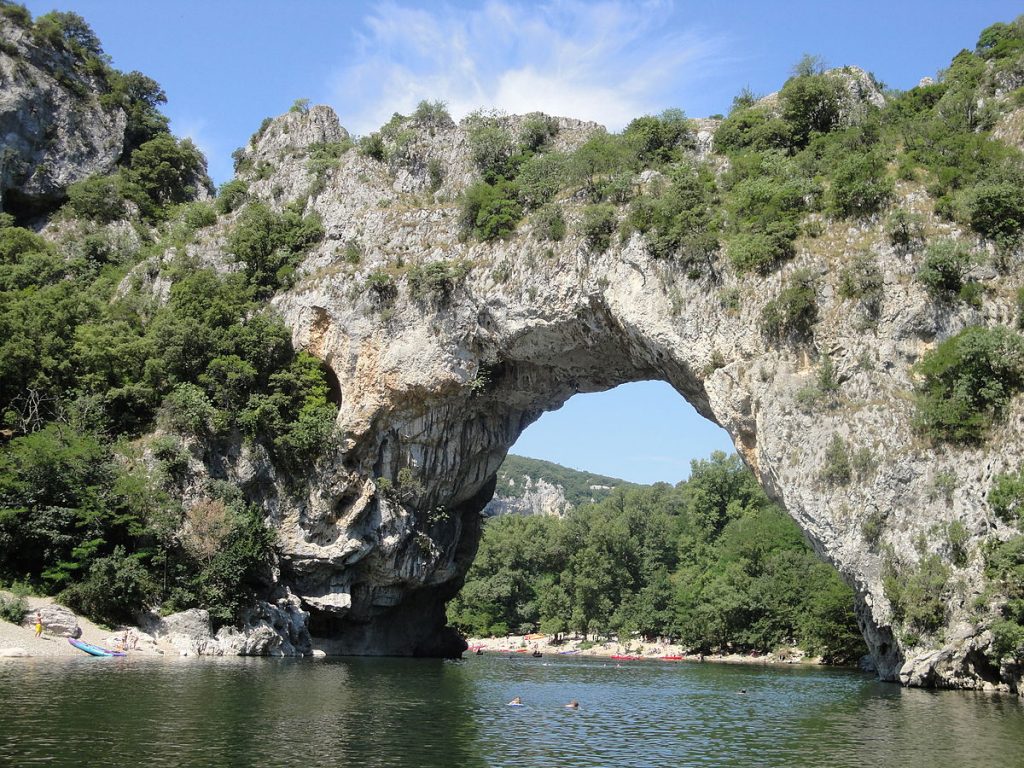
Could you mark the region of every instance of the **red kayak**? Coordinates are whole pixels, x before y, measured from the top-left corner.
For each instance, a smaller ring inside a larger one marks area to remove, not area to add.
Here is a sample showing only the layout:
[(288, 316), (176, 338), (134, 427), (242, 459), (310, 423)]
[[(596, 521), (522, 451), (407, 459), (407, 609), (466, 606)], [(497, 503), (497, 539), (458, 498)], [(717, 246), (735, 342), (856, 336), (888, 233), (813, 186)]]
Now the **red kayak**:
[(632, 661), (636, 660), (640, 660), (644, 657), (639, 656), (625, 655), (612, 655), (610, 658), (614, 660), (627, 660)]
[(680, 655), (666, 655), (660, 657), (661, 660), (668, 661), (680, 661), (684, 660), (684, 657)]

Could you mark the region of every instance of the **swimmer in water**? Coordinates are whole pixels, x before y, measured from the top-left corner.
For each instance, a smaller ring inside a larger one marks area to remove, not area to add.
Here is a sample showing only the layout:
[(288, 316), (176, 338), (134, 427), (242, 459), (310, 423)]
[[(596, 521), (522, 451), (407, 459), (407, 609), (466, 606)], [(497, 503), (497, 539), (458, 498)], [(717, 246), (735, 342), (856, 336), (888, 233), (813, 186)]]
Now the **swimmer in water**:
[(579, 702), (573, 698), (569, 703), (563, 706), (568, 709), (577, 710), (579, 709)]
[(508, 704), (508, 706), (523, 706), (520, 696), (515, 696)]

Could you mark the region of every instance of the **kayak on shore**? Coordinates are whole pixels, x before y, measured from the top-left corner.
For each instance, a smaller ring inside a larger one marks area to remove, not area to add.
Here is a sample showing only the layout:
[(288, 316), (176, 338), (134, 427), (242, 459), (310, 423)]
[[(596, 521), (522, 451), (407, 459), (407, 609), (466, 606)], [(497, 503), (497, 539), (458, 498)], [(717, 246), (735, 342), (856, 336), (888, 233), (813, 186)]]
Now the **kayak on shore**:
[(105, 657), (126, 656), (126, 653), (122, 651), (115, 651), (103, 648), (84, 641), (69, 637), (68, 642), (74, 647), (90, 655), (100, 657)]

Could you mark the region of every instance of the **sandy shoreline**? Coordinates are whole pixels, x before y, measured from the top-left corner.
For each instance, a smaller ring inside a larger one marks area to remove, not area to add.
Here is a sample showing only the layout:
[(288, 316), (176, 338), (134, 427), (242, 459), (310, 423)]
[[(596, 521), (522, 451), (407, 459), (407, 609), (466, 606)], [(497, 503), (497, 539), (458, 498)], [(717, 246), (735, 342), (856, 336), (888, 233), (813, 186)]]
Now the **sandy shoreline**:
[[(0, 619), (0, 658), (75, 657), (87, 657), (84, 653), (69, 644), (66, 637), (44, 631), (40, 638), (35, 637), (33, 618), (36, 610), (56, 603), (51, 597), (26, 597), (29, 608), (21, 626)], [(75, 616), (82, 631), (81, 639), (98, 646), (112, 648), (116, 637), (122, 634), (124, 628), (104, 628), (81, 616)], [(157, 644), (135, 650), (130, 654), (151, 657), (163, 655), (180, 655), (172, 645)]]
[[(557, 644), (551, 636), (513, 635), (508, 637), (486, 638), (467, 638), (469, 656), (479, 650), (484, 653), (526, 655), (536, 652), (546, 655), (573, 655), (608, 658), (618, 655), (650, 660), (661, 660), (666, 657), (673, 661), (761, 664), (821, 664), (820, 658), (807, 656), (799, 648), (785, 648), (773, 653), (760, 655), (744, 654), (710, 654), (702, 656), (688, 652), (680, 645), (635, 641), (625, 644), (616, 642), (586, 643), (579, 637), (562, 638)], [(36, 610), (55, 603), (50, 597), (27, 597), (28, 611), (21, 626), (0, 619), (0, 658), (84, 657), (83, 652), (70, 645), (65, 637), (44, 631), (42, 637), (35, 638), (33, 619)], [(82, 632), (81, 639), (102, 647), (113, 648), (125, 628), (104, 628), (79, 615), (77, 619)], [(181, 651), (168, 643), (149, 642), (129, 652), (131, 656), (178, 657)]]
[(806, 655), (798, 648), (786, 648), (767, 654), (711, 654), (701, 655), (688, 652), (683, 646), (664, 643), (651, 643), (635, 640), (626, 644), (611, 641), (588, 644), (579, 637), (562, 638), (558, 643), (553, 642), (553, 638), (534, 635), (514, 636), (490, 638), (466, 638), (469, 648), (468, 655), (476, 652), (510, 654), (529, 656), (534, 652), (550, 655), (572, 655), (609, 658), (616, 656), (626, 656), (646, 660), (654, 660), (757, 664), (798, 664), (821, 665), (820, 658)]

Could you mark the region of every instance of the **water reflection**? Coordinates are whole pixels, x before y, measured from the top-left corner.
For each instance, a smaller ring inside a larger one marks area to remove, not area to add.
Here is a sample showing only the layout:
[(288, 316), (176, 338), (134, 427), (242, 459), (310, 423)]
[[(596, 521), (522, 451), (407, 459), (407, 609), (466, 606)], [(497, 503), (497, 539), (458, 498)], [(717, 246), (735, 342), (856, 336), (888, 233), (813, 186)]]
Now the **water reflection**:
[[(903, 690), (856, 673), (830, 670), (639, 662), (621, 664), (576, 658), (540, 660), (486, 656), (459, 662), (387, 659), (309, 660), (11, 660), (0, 663), (0, 764), (203, 766), (209, 765), (421, 767), (714, 765), (719, 766), (861, 766), (866, 764), (912, 766), (1013, 764), (1022, 742), (1024, 711), (1018, 699), (967, 693)], [(570, 698), (581, 702), (578, 712), (563, 707)], [(505, 706), (517, 694), (524, 707)]]

